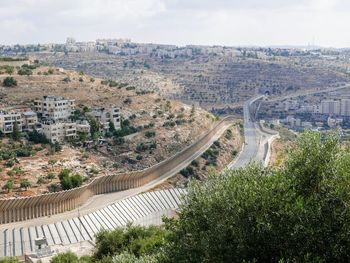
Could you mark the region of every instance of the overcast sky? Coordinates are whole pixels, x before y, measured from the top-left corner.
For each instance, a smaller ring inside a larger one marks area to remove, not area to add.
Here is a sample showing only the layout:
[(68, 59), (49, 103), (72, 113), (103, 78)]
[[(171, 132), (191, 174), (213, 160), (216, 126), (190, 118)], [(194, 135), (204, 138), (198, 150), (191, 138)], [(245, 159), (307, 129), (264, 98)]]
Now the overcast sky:
[(98, 38), (130, 38), (136, 42), (146, 42), (176, 44), (180, 45), (193, 44), (228, 45), (232, 46), (245, 45), (267, 46), (272, 45), (305, 45), (309, 43), (329, 47), (350, 47), (350, 0), (0, 0), (0, 44), (53, 43), (63, 43), (68, 36), (74, 37), (78, 41), (94, 40)]

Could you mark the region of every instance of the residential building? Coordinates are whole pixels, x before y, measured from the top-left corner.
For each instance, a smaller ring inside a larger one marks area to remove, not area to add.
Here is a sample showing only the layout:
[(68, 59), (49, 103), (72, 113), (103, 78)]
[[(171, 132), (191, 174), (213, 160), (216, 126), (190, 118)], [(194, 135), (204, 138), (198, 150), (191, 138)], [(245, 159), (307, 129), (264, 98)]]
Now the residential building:
[(321, 103), (321, 112), (322, 114), (335, 115), (340, 115), (340, 111), (341, 107), (340, 105), (341, 105), (339, 100), (334, 100), (328, 99), (330, 100), (322, 100)]
[(114, 125), (115, 129), (120, 129), (121, 127), (120, 112), (120, 108), (115, 106), (110, 108), (97, 107), (93, 108), (91, 112), (87, 113), (88, 115), (93, 117), (100, 122), (100, 123), (104, 130), (108, 130), (111, 121)]
[(0, 131), (4, 134), (9, 134), (13, 132), (14, 126), (16, 122), (20, 131), (22, 131), (23, 119), (22, 121), (21, 115), (22, 114), (15, 110), (2, 110), (4, 111), (0, 111)]
[(350, 116), (350, 99), (342, 99), (341, 102), (341, 115), (344, 116)]
[(41, 113), (43, 117), (44, 118), (52, 120), (68, 120), (73, 114), (75, 110), (75, 100), (70, 99), (66, 99), (62, 97), (58, 96), (45, 96), (41, 99), (38, 99), (34, 101), (34, 106), (35, 110), (37, 113)]
[(50, 121), (46, 121), (42, 123), (42, 133), (53, 143), (58, 142), (62, 142), (66, 140), (70, 140), (76, 138), (77, 133), (76, 124), (75, 122), (58, 122), (51, 120)]
[(86, 120), (82, 120), (84, 121), (80, 121), (76, 123), (76, 129), (77, 133), (85, 133), (89, 134), (90, 132), (90, 125), (88, 121)]
[(37, 130), (41, 129), (41, 124), (39, 123), (38, 122), (37, 114), (35, 112), (31, 111), (26, 111), (21, 114), (23, 122), (23, 130), (26, 131), (33, 131), (34, 129)]

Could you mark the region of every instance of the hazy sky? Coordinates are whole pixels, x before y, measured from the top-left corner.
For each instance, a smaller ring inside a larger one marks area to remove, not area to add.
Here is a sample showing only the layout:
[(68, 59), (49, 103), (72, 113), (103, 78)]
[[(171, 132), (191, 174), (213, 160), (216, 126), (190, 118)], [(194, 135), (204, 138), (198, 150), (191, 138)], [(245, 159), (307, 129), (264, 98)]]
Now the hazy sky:
[(189, 44), (246, 45), (306, 45), (313, 42), (317, 45), (339, 47), (350, 47), (350, 0), (0, 0), (0, 44), (31, 43), (63, 43), (67, 36), (72, 36), (78, 41), (93, 40), (99, 38), (130, 38), (137, 42), (165, 43), (182, 45)]

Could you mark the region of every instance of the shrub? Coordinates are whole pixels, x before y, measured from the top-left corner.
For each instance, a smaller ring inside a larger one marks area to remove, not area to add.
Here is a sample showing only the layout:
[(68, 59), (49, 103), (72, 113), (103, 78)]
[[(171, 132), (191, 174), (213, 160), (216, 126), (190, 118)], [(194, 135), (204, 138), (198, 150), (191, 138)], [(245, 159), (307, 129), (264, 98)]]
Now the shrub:
[(134, 226), (129, 224), (124, 228), (117, 228), (111, 231), (109, 230), (103, 230), (96, 235), (96, 250), (94, 256), (95, 260), (101, 259), (107, 256), (115, 256), (121, 253), (126, 252), (130, 253), (137, 258), (148, 255), (154, 255), (159, 252), (159, 249), (163, 246), (167, 232), (163, 227), (154, 226), (146, 227), (138, 226)]
[(155, 137), (155, 133), (156, 135), (155, 131), (146, 131), (145, 133), (145, 137), (148, 138), (150, 138)]
[(80, 262), (78, 256), (71, 252), (64, 252), (66, 253), (61, 253), (53, 257), (50, 261), (50, 263), (78, 263)]
[(21, 188), (25, 188), (27, 191), (27, 188), (31, 186), (31, 184), (28, 179), (22, 179), (20, 182), (20, 186)]
[(18, 75), (26, 75), (28, 76), (33, 74), (31, 73), (33, 73), (31, 69), (27, 67), (23, 67), (21, 68), (17, 71)]
[(6, 87), (12, 87), (17, 86), (17, 81), (12, 77), (6, 77), (3, 81), (3, 86)]
[(180, 173), (182, 175), (185, 177), (190, 177), (194, 175), (195, 175), (194, 169), (190, 166), (189, 166), (186, 168), (181, 170)]
[(192, 166), (198, 167), (199, 165), (199, 161), (197, 160), (193, 160), (191, 163)]
[(5, 163), (5, 166), (8, 167), (13, 167), (14, 165), (14, 160), (13, 159), (9, 159), (11, 160), (7, 160)]
[(1, 259), (0, 258), (0, 263), (20, 263), (20, 261), (15, 257), (5, 257)]

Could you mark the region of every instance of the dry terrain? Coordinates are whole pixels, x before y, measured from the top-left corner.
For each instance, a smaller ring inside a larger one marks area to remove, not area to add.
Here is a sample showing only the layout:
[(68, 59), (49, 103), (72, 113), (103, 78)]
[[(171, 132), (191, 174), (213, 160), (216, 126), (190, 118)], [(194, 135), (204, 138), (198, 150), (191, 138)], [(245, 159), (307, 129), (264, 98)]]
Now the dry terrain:
[(121, 80), (142, 88), (146, 90), (151, 90), (170, 98), (174, 98), (190, 104), (197, 103), (207, 109), (225, 109), (240, 105), (255, 93), (268, 91), (275, 95), (293, 93), (297, 91), (315, 88), (325, 88), (331, 86), (335, 86), (348, 81), (349, 77), (347, 71), (349, 65), (348, 61), (340, 56), (331, 61), (326, 57), (314, 56), (310, 54), (303, 54), (286, 57), (278, 55), (266, 54), (262, 56), (233, 56), (209, 54), (203, 54), (191, 57), (179, 57), (171, 59), (159, 58), (140, 54), (130, 55), (116, 55), (94, 52), (83, 52), (81, 53), (36, 53), (36, 57), (51, 64), (65, 68), (85, 71), (95, 76)]
[(174, 177), (169, 179), (161, 185), (155, 188), (158, 189), (165, 189), (173, 187), (183, 187), (187, 185), (190, 180), (194, 178), (198, 179), (203, 180), (207, 177), (209, 172), (221, 172), (226, 168), (228, 164), (234, 160), (237, 156), (242, 147), (243, 139), (240, 132), (239, 122), (228, 129), (205, 153), (190, 164), (187, 168), (183, 170)]
[[(50, 171), (56, 174), (65, 168), (69, 168), (85, 177), (142, 169), (149, 167), (173, 155), (196, 140), (211, 127), (216, 120), (215, 116), (198, 107), (187, 105), (180, 102), (165, 99), (154, 93), (146, 92), (140, 88), (126, 83), (117, 82), (112, 85), (103, 83), (102, 79), (94, 78), (86, 75), (82, 72), (67, 71), (62, 69), (41, 66), (33, 71), (32, 75), (27, 76), (17, 75), (16, 71), (12, 76), (17, 80), (17, 87), (0, 87), (0, 101), (1, 107), (32, 106), (34, 99), (47, 95), (58, 95), (77, 100), (76, 104), (80, 110), (90, 108), (95, 105), (107, 107), (113, 105), (120, 106), (123, 120), (128, 120), (131, 126), (139, 128), (138, 132), (125, 137), (125, 141), (117, 144), (110, 138), (108, 147), (87, 150), (79, 148), (74, 149), (68, 143), (63, 151), (47, 157), (47, 150), (37, 151), (34, 156), (26, 158), (18, 158), (18, 162), (12, 168), (4, 168), (1, 177), (0, 187), (4, 185), (9, 176), (8, 171), (20, 166), (22, 171), (15, 178), (15, 189), (19, 188), (18, 184), (20, 179), (28, 179), (32, 186), (26, 191), (19, 191), (8, 195), (28, 195), (47, 191), (47, 186), (57, 183), (57, 179), (47, 180), (40, 186), (36, 181), (42, 176), (46, 176)], [(0, 82), (9, 75), (3, 72), (0, 76)], [(53, 165), (47, 165), (50, 159), (59, 160)], [(153, 147), (144, 150), (144, 145)], [(96, 168), (91, 172), (92, 165)], [(2, 194), (8, 194), (5, 189)]]

